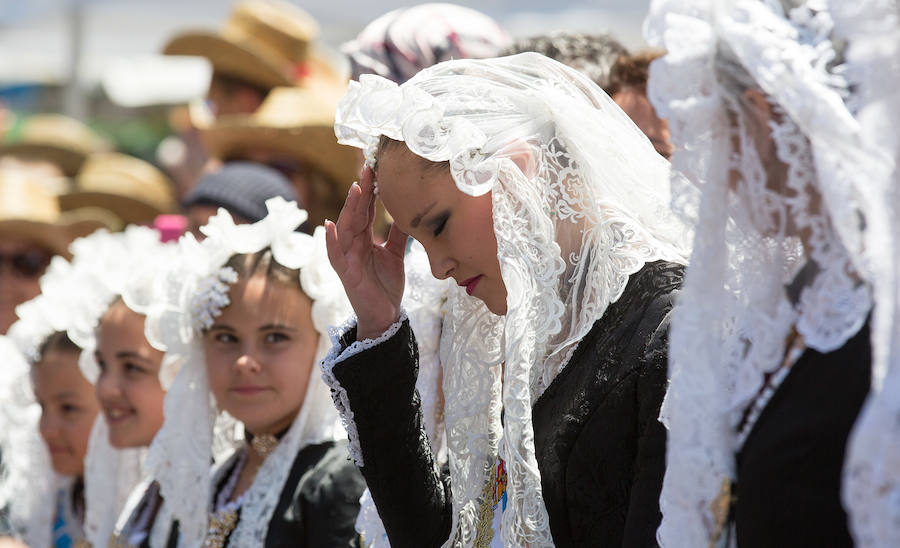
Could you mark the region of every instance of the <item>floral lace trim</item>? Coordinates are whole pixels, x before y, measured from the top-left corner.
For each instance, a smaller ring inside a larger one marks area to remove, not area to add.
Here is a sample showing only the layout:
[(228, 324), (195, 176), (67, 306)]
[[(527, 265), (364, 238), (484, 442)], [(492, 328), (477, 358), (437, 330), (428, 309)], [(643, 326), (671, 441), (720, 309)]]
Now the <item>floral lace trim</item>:
[(392, 338), (399, 330), (408, 318), (405, 310), (401, 310), (400, 318), (378, 337), (354, 342), (346, 348), (342, 348), (341, 337), (356, 325), (356, 317), (351, 317), (341, 328), (332, 329), (329, 333), (332, 343), (332, 348), (320, 364), (323, 380), (332, 391), (332, 397), (348, 436), (348, 448), (352, 459), (358, 467), (363, 467), (364, 463), (357, 429), (347, 393), (333, 374), (333, 368), (339, 363), (366, 350), (370, 349)]
[(236, 271), (230, 267), (225, 266), (200, 281), (189, 304), (194, 327), (197, 331), (201, 331), (212, 326), (215, 317), (220, 316), (222, 309), (230, 305), (229, 290), (229, 284), (237, 283), (238, 277)]

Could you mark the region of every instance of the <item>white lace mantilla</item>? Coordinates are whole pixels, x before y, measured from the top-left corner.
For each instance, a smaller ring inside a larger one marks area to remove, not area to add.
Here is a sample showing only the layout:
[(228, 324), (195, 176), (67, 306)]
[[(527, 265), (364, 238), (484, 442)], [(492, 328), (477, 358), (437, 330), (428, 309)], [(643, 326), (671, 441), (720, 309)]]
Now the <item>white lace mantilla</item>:
[(97, 417), (92, 430), (85, 461), (84, 479), (85, 487), (85, 518), (84, 531), (86, 539), (94, 546), (103, 546), (108, 542), (115, 530), (117, 519), (125, 506), (130, 494), (143, 478), (143, 465), (147, 448), (114, 449), (109, 443), (109, 428), (103, 415)]
[[(840, 71), (832, 69), (836, 53), (830, 40), (833, 24), (824, 0), (811, 0), (785, 15), (777, 2), (690, 0), (654, 0), (644, 29), (647, 41), (669, 53), (651, 66), (649, 94), (660, 115), (668, 119), (675, 149), (672, 166), (702, 186), (692, 257), (670, 332), (670, 384), (660, 417), (669, 429), (666, 472), (660, 504), (664, 517), (657, 536), (662, 546), (707, 546), (722, 537), (724, 488), (735, 476), (734, 456), (741, 446), (736, 432), (744, 413), (762, 387), (764, 380), (784, 359), (786, 338), (796, 328), (807, 346), (824, 353), (839, 348), (860, 329), (872, 308), (871, 277), (864, 241), (866, 198), (863, 189), (877, 160), (862, 147), (859, 125), (845, 104), (848, 86)], [(748, 79), (765, 93), (774, 118), (769, 127), (775, 147), (774, 159), (758, 149), (753, 116), (740, 88)], [(786, 170), (782, 177), (771, 169), (780, 163)]]
[(874, 149), (883, 151), (891, 165), (886, 169), (874, 172), (864, 190), (868, 190), (866, 246), (874, 275), (875, 306), (871, 322), (873, 351), (872, 391), (862, 411), (849, 441), (844, 471), (843, 498), (855, 544), (863, 548), (900, 545), (900, 300), (897, 295), (900, 284), (900, 196), (900, 172), (897, 167), (900, 160), (900, 86), (900, 5), (892, 0), (863, 0), (856, 2), (842, 2), (835, 0), (830, 2), (838, 33), (847, 43), (847, 78), (853, 82), (855, 103), (866, 143)]

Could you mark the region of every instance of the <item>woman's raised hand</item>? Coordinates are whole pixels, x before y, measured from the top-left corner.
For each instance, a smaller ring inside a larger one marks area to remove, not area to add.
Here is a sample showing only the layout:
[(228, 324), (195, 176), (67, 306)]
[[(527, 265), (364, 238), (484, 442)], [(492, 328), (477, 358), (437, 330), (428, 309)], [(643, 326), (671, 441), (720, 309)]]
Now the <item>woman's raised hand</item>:
[(357, 316), (357, 340), (377, 338), (399, 318), (401, 302), (404, 289), (404, 255), (408, 236), (395, 225), (391, 227), (387, 242), (382, 246), (374, 242), (373, 233), (376, 199), (374, 189), (374, 171), (369, 167), (364, 167), (360, 182), (352, 185), (336, 224), (330, 221), (325, 222), (327, 249), (330, 262), (342, 281), (349, 300)]

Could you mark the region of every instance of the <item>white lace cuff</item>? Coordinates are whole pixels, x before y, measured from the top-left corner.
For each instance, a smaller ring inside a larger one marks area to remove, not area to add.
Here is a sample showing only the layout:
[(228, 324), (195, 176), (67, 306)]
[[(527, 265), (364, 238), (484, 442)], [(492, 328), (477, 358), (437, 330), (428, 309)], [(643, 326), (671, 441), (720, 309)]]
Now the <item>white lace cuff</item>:
[(401, 310), (400, 318), (377, 338), (357, 341), (344, 348), (341, 339), (346, 333), (356, 325), (357, 320), (355, 316), (351, 317), (341, 327), (329, 329), (329, 333), (332, 343), (332, 348), (320, 364), (324, 381), (331, 390), (334, 403), (348, 436), (348, 447), (350, 455), (356, 465), (361, 468), (364, 464), (358, 433), (347, 393), (333, 374), (333, 368), (338, 364), (357, 354), (374, 347), (392, 338), (408, 318), (405, 310)]

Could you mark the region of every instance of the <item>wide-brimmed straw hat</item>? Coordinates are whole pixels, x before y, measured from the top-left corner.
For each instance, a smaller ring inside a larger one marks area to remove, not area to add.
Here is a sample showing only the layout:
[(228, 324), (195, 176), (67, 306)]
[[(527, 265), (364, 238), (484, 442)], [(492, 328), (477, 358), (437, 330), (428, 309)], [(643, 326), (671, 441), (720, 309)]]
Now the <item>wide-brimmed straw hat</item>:
[(212, 156), (226, 160), (241, 155), (240, 151), (261, 148), (280, 152), (293, 158), (323, 174), (341, 191), (346, 191), (359, 174), (360, 160), (358, 153), (353, 147), (338, 144), (334, 131), (334, 116), (341, 92), (328, 93), (300, 88), (279, 87), (272, 90), (257, 111), (252, 114), (223, 115), (214, 120), (193, 115), (194, 122), (201, 131), (201, 138)]
[(171, 39), (164, 49), (164, 54), (173, 55), (200, 56), (208, 59), (216, 72), (265, 88), (300, 85), (319, 80), (342, 80), (334, 67), (321, 55), (315, 51), (314, 43), (319, 31), (318, 23), (307, 13), (295, 5), (280, 0), (246, 0), (236, 4), (223, 28), (217, 31), (199, 30), (180, 33)]
[(112, 228), (109, 223), (110, 219), (101, 212), (89, 209), (81, 209), (65, 213), (61, 212), (56, 196), (36, 181), (21, 172), (0, 169), (0, 234), (10, 234), (23, 240), (33, 242), (53, 253), (69, 257), (68, 246), (74, 238), (86, 235), (100, 228)]
[(103, 153), (90, 156), (77, 176), (74, 188), (69, 193), (63, 194), (59, 198), (62, 209), (68, 211), (80, 208), (91, 207), (102, 208), (112, 212), (125, 223), (143, 224), (152, 222), (158, 215), (176, 210), (176, 204), (172, 182), (165, 174), (152, 165), (138, 158), (118, 153)]
[(75, 119), (57, 114), (40, 114), (31, 116), (23, 122), (20, 128), (11, 131), (6, 140), (0, 147), (0, 156), (12, 155), (26, 159), (45, 159), (58, 166), (65, 175), (71, 177), (77, 173), (88, 156), (94, 153), (111, 150), (111, 145), (86, 125)]

